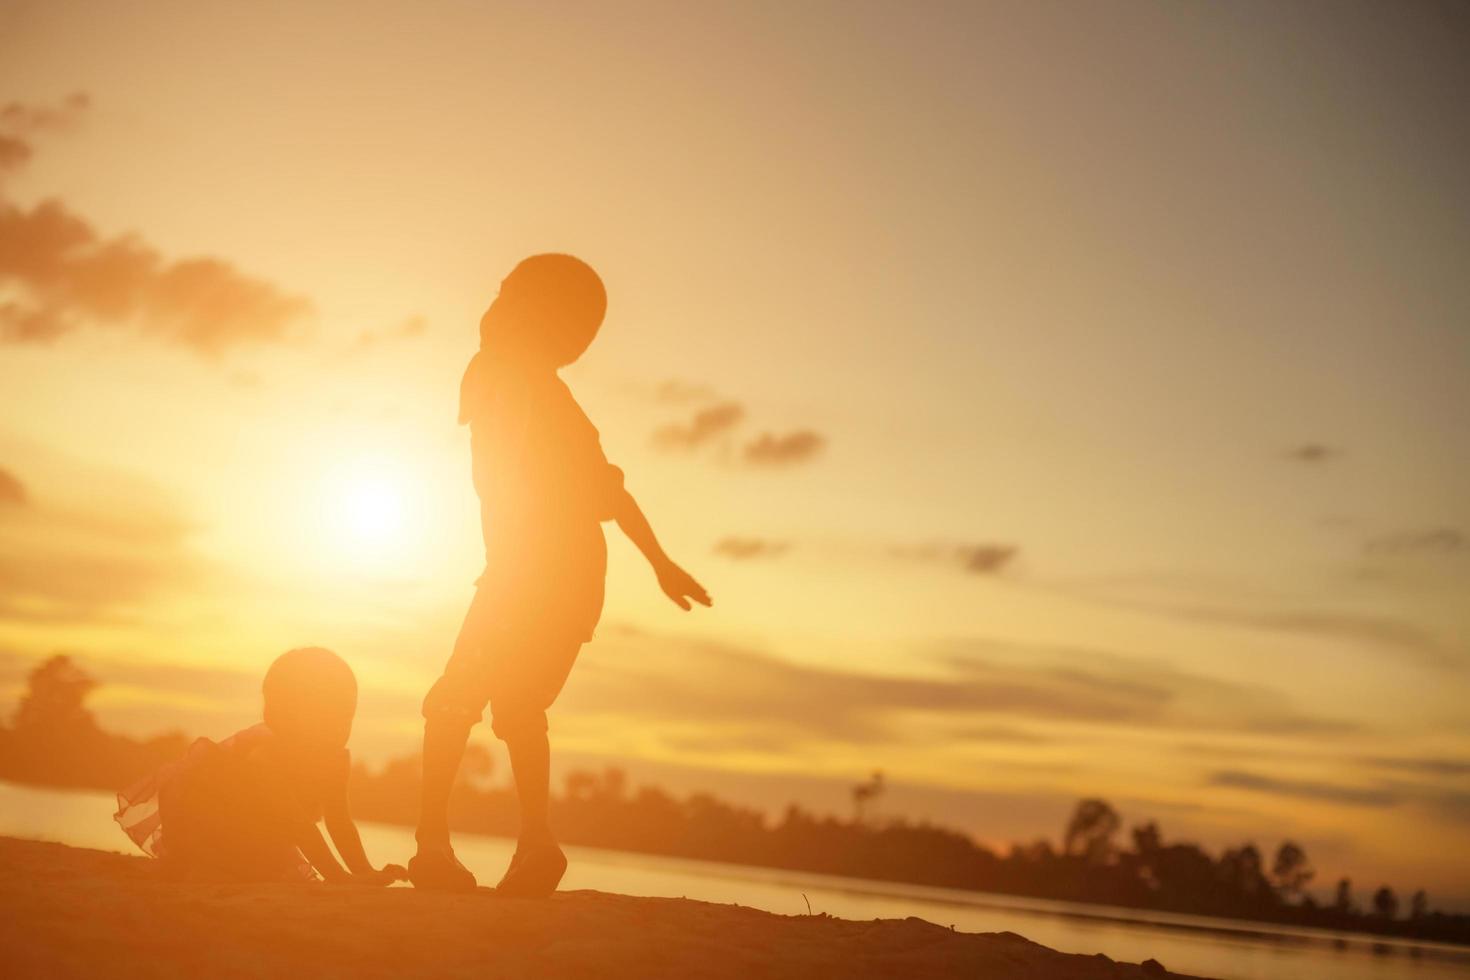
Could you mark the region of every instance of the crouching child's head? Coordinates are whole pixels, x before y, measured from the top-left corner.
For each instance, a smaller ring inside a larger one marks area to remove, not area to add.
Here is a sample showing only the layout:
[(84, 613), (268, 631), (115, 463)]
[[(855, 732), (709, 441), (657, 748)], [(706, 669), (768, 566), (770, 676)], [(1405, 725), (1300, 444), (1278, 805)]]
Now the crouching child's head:
[(576, 361), (592, 342), (603, 320), (607, 301), (605, 289), (600, 277), (588, 264), (570, 255), (550, 253), (535, 255), (521, 261), (501, 283), (500, 292), (480, 321), (481, 349), (494, 355), (527, 360), (555, 369)]
[(350, 735), (357, 702), (357, 683), (351, 668), (336, 653), (320, 647), (292, 649), (278, 657), (268, 669), (263, 684), (263, 720), (276, 736), (292, 746), (306, 752), (336, 751), (346, 746)]

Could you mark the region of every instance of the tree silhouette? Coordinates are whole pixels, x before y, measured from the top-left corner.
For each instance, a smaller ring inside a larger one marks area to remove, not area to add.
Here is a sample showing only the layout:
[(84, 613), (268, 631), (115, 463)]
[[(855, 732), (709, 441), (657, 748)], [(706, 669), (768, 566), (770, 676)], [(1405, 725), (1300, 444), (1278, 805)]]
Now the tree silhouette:
[(1399, 903), (1397, 897), (1391, 888), (1384, 884), (1374, 894), (1372, 901), (1374, 913), (1377, 917), (1387, 920), (1393, 920), (1397, 915)]
[(1315, 872), (1307, 858), (1305, 851), (1293, 841), (1284, 841), (1278, 848), (1272, 867), (1271, 873), (1278, 891), (1284, 898), (1291, 898), (1301, 894), (1307, 884), (1314, 876)]
[(1113, 837), (1121, 826), (1121, 819), (1112, 805), (1101, 799), (1092, 798), (1079, 801), (1067, 826), (1064, 837), (1063, 852), (1069, 856), (1082, 856), (1091, 864), (1104, 864), (1113, 852)]
[(1162, 835), (1156, 822), (1150, 821), (1142, 825), (1134, 827), (1131, 833), (1136, 853), (1143, 858), (1147, 858), (1159, 852), (1162, 847)]
[(15, 715), (14, 726), (19, 733), (62, 733), (97, 732), (97, 724), (83, 702), (97, 685), (95, 681), (64, 654), (51, 658), (31, 672), (28, 679), (28, 689), (21, 699)]
[(882, 794), (885, 788), (883, 772), (875, 770), (867, 781), (856, 785), (851, 789), (854, 806), (854, 823), (859, 825), (865, 822), (865, 811), (868, 803)]
[(1340, 879), (1336, 887), (1333, 909), (1343, 915), (1351, 915), (1355, 911), (1351, 888), (1351, 880), (1345, 877)]
[(1260, 853), (1254, 844), (1246, 844), (1238, 848), (1227, 849), (1219, 859), (1218, 866), (1222, 880), (1231, 888), (1242, 895), (1257, 896), (1272, 892), (1263, 870), (1263, 861)]
[(1413, 893), (1411, 898), (1409, 915), (1410, 919), (1417, 922), (1426, 918), (1429, 913), (1428, 901), (1426, 891), (1421, 888)]
[(98, 786), (117, 790), (182, 753), (189, 743), (177, 732), (141, 741), (103, 732), (86, 706), (86, 699), (98, 684), (67, 656), (57, 654), (32, 670), (10, 727), (0, 729), (0, 776), (25, 782), (58, 786)]

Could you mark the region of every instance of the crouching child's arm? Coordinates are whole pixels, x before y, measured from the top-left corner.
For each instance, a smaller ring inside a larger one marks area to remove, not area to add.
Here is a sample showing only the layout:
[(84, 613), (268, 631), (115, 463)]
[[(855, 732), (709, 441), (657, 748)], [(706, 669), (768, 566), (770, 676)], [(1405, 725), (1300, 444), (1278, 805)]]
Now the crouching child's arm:
[(686, 611), (691, 609), (690, 599), (708, 607), (712, 601), (706, 590), (687, 572), (671, 560), (659, 544), (649, 523), (633, 496), (625, 489), (620, 489), (614, 505), (613, 515), (619, 527), (647, 559), (655, 572), (660, 588), (669, 599)]
[[(387, 885), (396, 880), (406, 879), (407, 873), (403, 867), (386, 864), (381, 870), (373, 868), (367, 857), (349, 808), (348, 797), (348, 768), (344, 766), (339, 780), (335, 779), (326, 796), (323, 809), (324, 822), (338, 853), (346, 864), (347, 870), (343, 871), (327, 850), (325, 841), (313, 825), (313, 836), (339, 875), (336, 879), (324, 869), (317, 865), (327, 879), (360, 884)], [(316, 866), (316, 859), (308, 852), (307, 856)]]
[(352, 881), (354, 876), (342, 867), (332, 853), (316, 824), (303, 821), (296, 831), (296, 843), (302, 854), (312, 866), (328, 883), (346, 883)]

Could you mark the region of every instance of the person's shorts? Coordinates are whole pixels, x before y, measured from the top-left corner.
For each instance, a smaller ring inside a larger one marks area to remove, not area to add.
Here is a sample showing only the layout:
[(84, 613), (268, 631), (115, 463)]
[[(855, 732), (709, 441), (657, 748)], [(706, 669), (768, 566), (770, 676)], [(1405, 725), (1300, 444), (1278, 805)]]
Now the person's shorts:
[[(502, 740), (520, 733), (539, 733), (547, 730), (546, 710), (552, 705), (562, 689), (583, 643), (591, 637), (586, 615), (568, 616), (566, 610), (528, 602), (490, 584), (488, 575), (479, 582), (443, 674), (426, 695), (422, 708), (425, 719), (456, 719), (471, 725), (482, 720), (485, 707), (490, 706), (492, 730)], [(596, 608), (602, 604), (599, 589)]]

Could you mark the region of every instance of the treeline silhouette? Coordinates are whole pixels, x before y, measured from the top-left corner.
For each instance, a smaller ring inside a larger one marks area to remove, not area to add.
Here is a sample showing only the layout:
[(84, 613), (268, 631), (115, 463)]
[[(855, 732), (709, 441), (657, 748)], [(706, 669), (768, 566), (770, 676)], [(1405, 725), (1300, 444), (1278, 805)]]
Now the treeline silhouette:
[[(653, 786), (631, 787), (621, 769), (570, 772), (552, 806), (553, 824), (565, 842), (622, 850), (861, 878), (1464, 943), (1470, 942), (1470, 916), (1431, 910), (1423, 889), (1403, 904), (1389, 886), (1380, 887), (1360, 906), (1349, 879), (1338, 881), (1331, 902), (1320, 903), (1306, 890), (1315, 875), (1305, 851), (1291, 840), (1281, 843), (1270, 860), (1250, 842), (1213, 856), (1195, 843), (1166, 842), (1154, 821), (1131, 828), (1121, 844), (1122, 819), (1106, 800), (1079, 801), (1057, 845), (1043, 838), (998, 854), (959, 831), (924, 822), (876, 818), (871, 811), (885, 786), (881, 772), (853, 787), (854, 813), (849, 819), (816, 815), (791, 804), (774, 822), (765, 813), (698, 792), (681, 799)], [(144, 740), (103, 732), (84, 703), (97, 683), (62, 655), (35, 668), (10, 724), (0, 727), (0, 779), (50, 786), (115, 790), (181, 756), (191, 740), (176, 732)], [(514, 836), (517, 811), (512, 789), (489, 785), (494, 759), (482, 745), (471, 744), (452, 797), (452, 824), (456, 830)], [(354, 768), (351, 788), (354, 811), (361, 818), (412, 826), (417, 818), (419, 759), (406, 756), (375, 771), (359, 763)]]

